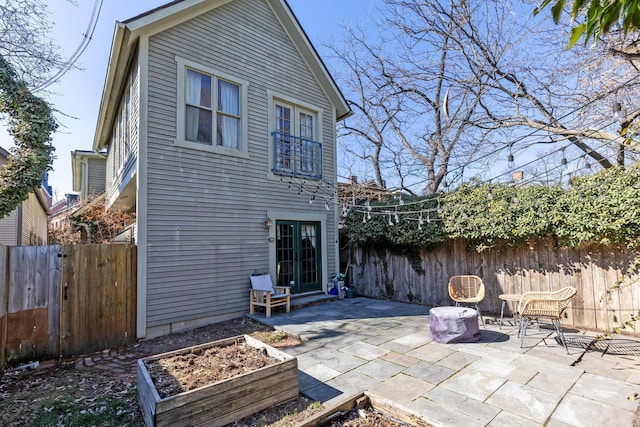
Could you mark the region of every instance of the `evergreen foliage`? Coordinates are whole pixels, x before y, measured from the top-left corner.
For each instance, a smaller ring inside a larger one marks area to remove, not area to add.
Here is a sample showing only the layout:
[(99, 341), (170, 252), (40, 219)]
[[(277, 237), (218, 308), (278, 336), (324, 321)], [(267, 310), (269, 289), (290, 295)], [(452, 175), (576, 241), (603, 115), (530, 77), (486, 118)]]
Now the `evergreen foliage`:
[[(476, 182), (461, 185), (454, 191), (421, 198), (405, 198), (402, 205), (392, 198), (371, 204), (371, 209), (361, 205), (353, 207), (345, 218), (346, 234), (353, 246), (386, 246), (410, 248), (434, 248), (449, 240), (464, 239), (478, 252), (503, 244), (516, 246), (530, 239), (552, 236), (561, 245), (577, 247), (589, 241), (606, 245), (621, 244), (633, 250), (639, 249), (640, 223), (640, 164), (626, 170), (621, 167), (606, 169), (592, 175), (573, 178), (568, 188), (536, 185), (521, 187), (504, 184), (491, 184)], [(421, 211), (423, 222), (418, 226)], [(397, 211), (398, 223), (394, 220)]]

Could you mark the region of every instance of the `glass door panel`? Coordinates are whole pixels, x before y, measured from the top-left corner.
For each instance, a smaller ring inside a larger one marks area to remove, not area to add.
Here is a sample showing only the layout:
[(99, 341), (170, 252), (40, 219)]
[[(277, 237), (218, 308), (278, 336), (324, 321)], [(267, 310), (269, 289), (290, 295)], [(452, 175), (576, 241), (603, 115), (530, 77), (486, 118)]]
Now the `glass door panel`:
[(282, 221), (276, 221), (276, 256), (277, 284), (281, 286), (292, 286), (292, 293), (308, 292), (322, 289), (322, 279), (320, 271), (321, 262), (320, 237), (320, 223), (316, 222)]

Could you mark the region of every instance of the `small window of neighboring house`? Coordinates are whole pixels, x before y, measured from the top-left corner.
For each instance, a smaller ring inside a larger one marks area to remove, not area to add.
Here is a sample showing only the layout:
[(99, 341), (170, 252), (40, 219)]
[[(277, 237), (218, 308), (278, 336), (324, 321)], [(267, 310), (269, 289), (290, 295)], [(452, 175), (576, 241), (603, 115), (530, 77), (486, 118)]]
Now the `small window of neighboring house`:
[(318, 138), (317, 119), (318, 113), (304, 107), (279, 101), (274, 101), (275, 129), (273, 141), (274, 161), (273, 173), (316, 178), (322, 178), (322, 146)]
[(176, 144), (183, 146), (234, 155), (242, 155), (247, 153), (246, 116), (247, 83), (203, 66), (198, 65), (184, 59), (176, 58), (178, 65), (178, 80), (183, 82), (183, 90), (178, 90), (178, 116)]

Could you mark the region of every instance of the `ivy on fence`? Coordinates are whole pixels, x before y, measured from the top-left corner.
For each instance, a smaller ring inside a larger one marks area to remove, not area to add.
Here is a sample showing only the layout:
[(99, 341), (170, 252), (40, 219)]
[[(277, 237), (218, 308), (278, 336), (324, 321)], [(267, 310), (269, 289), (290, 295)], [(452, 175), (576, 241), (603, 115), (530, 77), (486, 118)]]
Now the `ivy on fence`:
[(621, 244), (632, 250), (639, 250), (640, 226), (640, 164), (627, 169), (616, 167), (590, 175), (573, 178), (568, 187), (535, 185), (520, 187), (514, 185), (473, 182), (461, 185), (454, 191), (421, 198), (407, 196), (400, 202), (392, 197), (366, 205), (353, 206), (345, 218), (345, 232), (351, 244), (357, 246), (382, 246), (412, 248), (435, 248), (452, 239), (465, 239), (478, 253), (500, 244), (516, 246), (530, 239), (553, 236), (559, 245), (577, 247), (587, 242), (595, 242), (606, 245)]

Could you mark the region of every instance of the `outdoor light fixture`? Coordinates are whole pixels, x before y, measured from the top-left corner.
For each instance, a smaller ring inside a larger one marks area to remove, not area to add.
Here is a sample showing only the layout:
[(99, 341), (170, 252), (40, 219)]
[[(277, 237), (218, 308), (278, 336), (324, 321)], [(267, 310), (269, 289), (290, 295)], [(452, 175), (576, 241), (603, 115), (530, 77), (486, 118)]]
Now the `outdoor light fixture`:
[(268, 229), (269, 228), (273, 225), (273, 220), (269, 218), (266, 218), (263, 223), (263, 227)]

